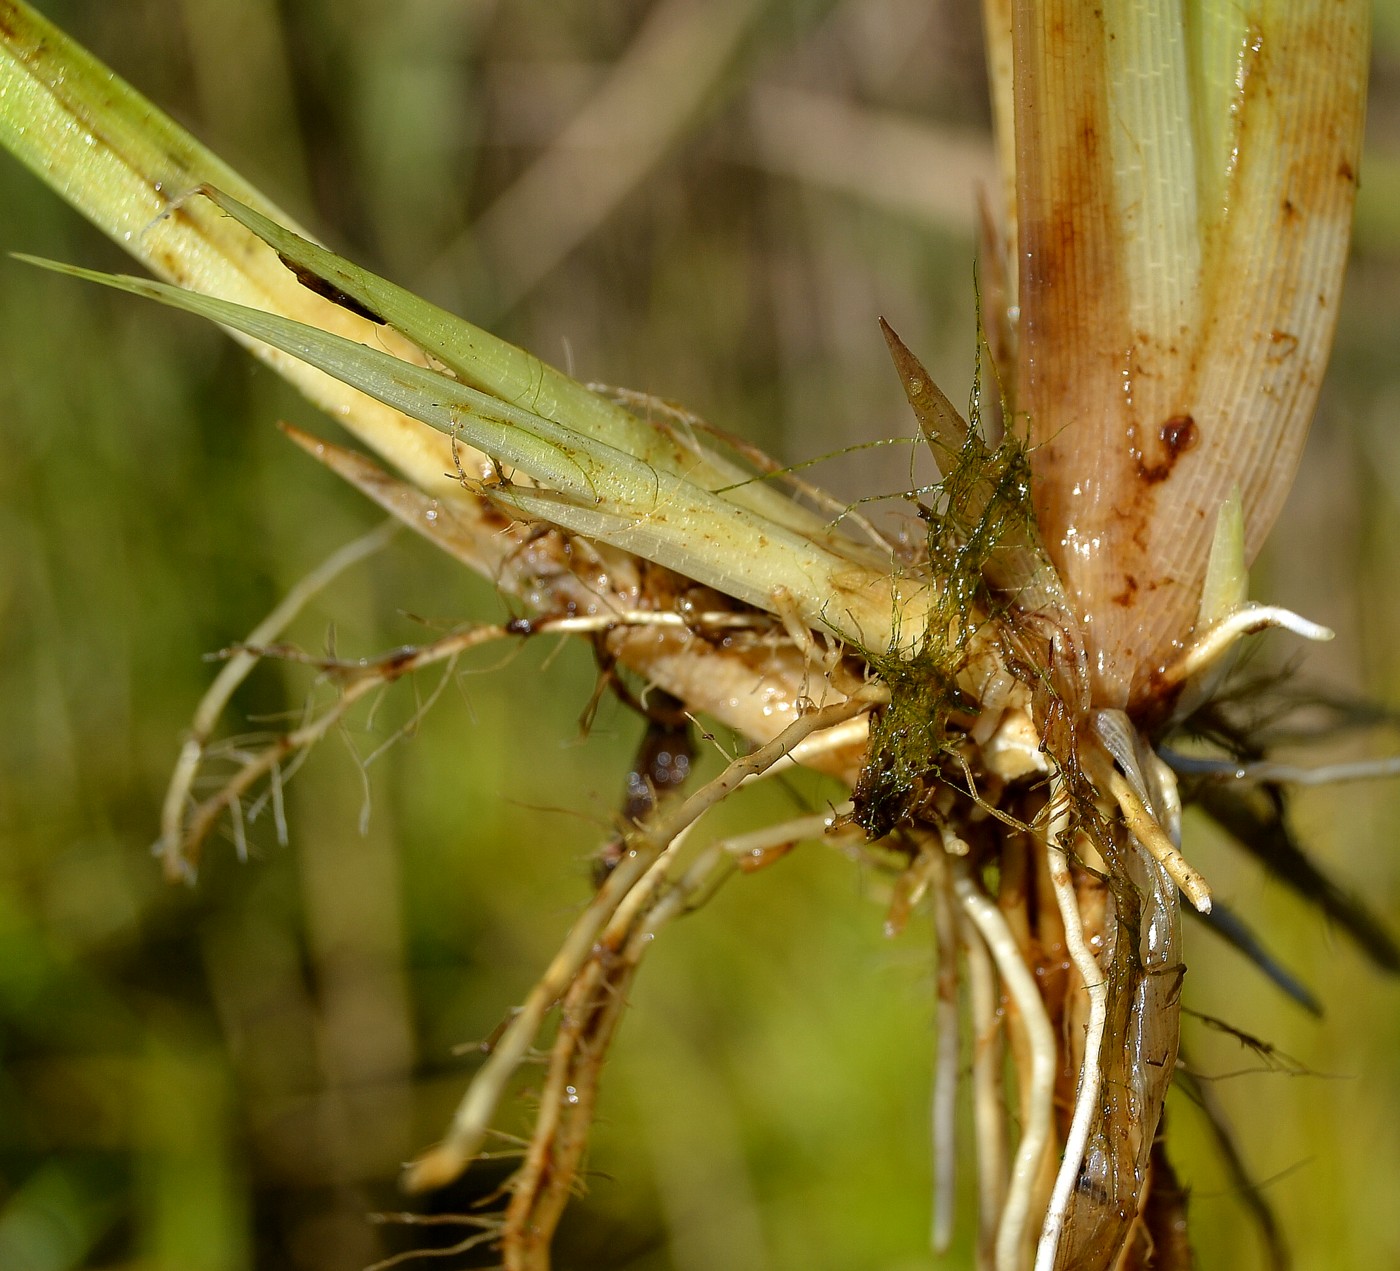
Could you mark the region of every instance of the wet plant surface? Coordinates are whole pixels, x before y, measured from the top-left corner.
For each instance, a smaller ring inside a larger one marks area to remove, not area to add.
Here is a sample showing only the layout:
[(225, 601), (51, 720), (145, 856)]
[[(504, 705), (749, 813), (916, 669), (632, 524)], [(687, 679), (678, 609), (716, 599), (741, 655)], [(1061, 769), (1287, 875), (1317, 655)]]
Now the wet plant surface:
[[(325, 555), (374, 524), (369, 511), (257, 420), (321, 421), (212, 334), (7, 266), (7, 363), (35, 370), (12, 379), (9, 590), (15, 646), (6, 815), (13, 971), (7, 1068), (19, 1127), (11, 1146), (9, 1240), (49, 1214), (54, 1265), (117, 1262), (138, 1249), (172, 1265), (349, 1266), (426, 1235), (364, 1224), (365, 1211), (393, 1207), (396, 1164), (436, 1137), (463, 1085), (452, 1044), (490, 1035), (590, 893), (588, 857), (610, 832), (643, 722), (605, 696), (587, 741), (576, 741), (598, 672), (587, 650), (548, 654), (544, 637), (458, 665), (435, 709), (417, 717), (437, 682), (423, 674), (348, 725), (361, 759), (409, 722), (412, 734), (369, 766), (367, 827), (355, 760), (327, 745), (284, 788), (292, 851), (278, 847), (273, 804), (245, 831), (251, 866), (212, 842), (196, 895), (161, 892), (146, 854), (175, 744), (210, 674), (199, 655), (227, 646)], [(919, 111), (972, 35), (931, 23), (898, 59), (867, 52), (902, 15), (837, 6), (790, 24), (759, 14), (717, 119), (702, 122), (569, 254), (527, 287), (525, 266), (453, 256), (451, 244), (540, 149), (520, 101), (565, 120), (637, 27), (535, 26), (508, 5), (431, 39), (408, 22), (393, 45), (310, 8), (276, 37), (247, 82), (279, 85), (315, 143), (273, 151), (216, 133), (229, 85), (200, 65), (219, 33), (198, 29), (188, 78), (211, 103), (205, 136), (247, 168), (259, 154), (295, 177), (297, 149), (314, 152), (303, 218), (357, 235), (357, 255), (471, 313), (582, 375), (672, 396), (789, 457), (911, 430), (873, 320), (885, 312), (959, 402), (973, 346), (970, 221), (926, 229), (872, 196), (825, 192), (814, 174), (783, 171), (762, 130), (782, 122), (753, 83)], [(558, 1264), (886, 1265), (925, 1258), (930, 962), (921, 918), (894, 944), (880, 939), (886, 877), (809, 845), (726, 890), (704, 916), (670, 929), (637, 987), (605, 1089), (588, 1199), (564, 1225)], [(1189, 1001), (1330, 1076), (1246, 1076), (1216, 1083), (1255, 1178), (1299, 1168), (1270, 1186), (1304, 1266), (1385, 1260), (1389, 1134), (1361, 1162), (1342, 1124), (1373, 1126), (1394, 1112), (1388, 989), (1286, 891), (1214, 847), (1198, 822), (1191, 855), (1329, 1010), (1319, 1028), (1198, 928), (1188, 928)], [(1393, 237), (1363, 221), (1361, 274), (1350, 293), (1338, 369), (1300, 489), (1253, 591), (1340, 627), (1340, 644), (1307, 665), (1344, 682), (1365, 659), (1387, 697), (1389, 492), (1383, 326)], [(426, 643), (465, 618), (496, 620), (509, 602), (403, 535), (313, 606), (285, 640), (321, 660)], [(1393, 867), (1363, 822), (1385, 822), (1383, 790), (1304, 794), (1292, 816), (1301, 838), (1382, 912), (1395, 912)], [(1239, 1265), (1255, 1252), (1201, 1123), (1185, 1102), (1168, 1111), (1203, 1265)], [(116, 263), (14, 172), (4, 177), (13, 244), (66, 260)], [(318, 668), (276, 662), (239, 691), (233, 712), (265, 736), (299, 720)], [(843, 795), (806, 776), (724, 813), (731, 834), (817, 812)], [(848, 497), (914, 487), (907, 444), (882, 474), (842, 460), (817, 474)], [(1197, 1028), (1191, 1069), (1207, 1077), (1241, 1067), (1238, 1040)], [(414, 114), (434, 88), (472, 101), (454, 141)], [(158, 62), (169, 29), (153, 9), (151, 52), (134, 55), (58, 13), (125, 70)], [(416, 223), (383, 202), (398, 176), (439, 186)], [(458, 1210), (502, 1179), (494, 1165), (433, 1206)], [(964, 127), (971, 87), (946, 113)], [(722, 766), (707, 743), (700, 778)], [(812, 435), (846, 417), (845, 437)]]

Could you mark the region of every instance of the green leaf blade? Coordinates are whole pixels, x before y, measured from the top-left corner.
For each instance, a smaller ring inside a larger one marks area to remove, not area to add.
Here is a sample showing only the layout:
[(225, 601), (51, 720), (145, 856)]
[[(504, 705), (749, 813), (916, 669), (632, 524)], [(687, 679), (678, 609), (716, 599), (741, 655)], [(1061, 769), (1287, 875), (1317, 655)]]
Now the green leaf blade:
[(284, 317), (162, 283), (19, 256), (29, 263), (156, 301), (215, 322), (305, 362), (385, 404), (464, 442), (546, 487), (542, 492), (514, 485), (484, 491), (524, 512), (634, 552), (762, 608), (775, 610), (784, 595), (809, 625), (829, 628), (868, 647), (889, 648), (897, 628), (897, 598), (889, 575), (868, 569), (675, 474), (660, 470), (602, 441), (498, 399), (440, 373), (338, 335)]

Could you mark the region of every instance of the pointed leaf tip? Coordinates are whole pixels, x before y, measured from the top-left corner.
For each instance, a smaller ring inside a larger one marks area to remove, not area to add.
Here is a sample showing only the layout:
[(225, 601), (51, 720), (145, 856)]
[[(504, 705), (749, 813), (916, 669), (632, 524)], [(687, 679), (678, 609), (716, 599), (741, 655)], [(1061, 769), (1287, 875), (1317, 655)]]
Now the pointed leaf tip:
[(948, 457), (960, 453), (971, 430), (967, 422), (937, 385), (926, 369), (885, 319), (881, 316), (879, 323), (902, 387), (928, 444), (942, 467)]

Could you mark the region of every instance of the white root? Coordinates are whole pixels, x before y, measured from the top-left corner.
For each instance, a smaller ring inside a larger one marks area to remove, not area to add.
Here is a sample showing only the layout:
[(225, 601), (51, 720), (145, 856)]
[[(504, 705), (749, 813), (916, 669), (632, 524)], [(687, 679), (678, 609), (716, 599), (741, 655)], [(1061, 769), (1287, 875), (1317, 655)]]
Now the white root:
[(1022, 1018), (1030, 1060), (1030, 1072), (1025, 1088), (1025, 1106), (1021, 1108), (1022, 1134), (1013, 1161), (1006, 1199), (998, 1227), (995, 1246), (995, 1271), (1021, 1271), (1032, 1192), (1051, 1136), (1056, 1049), (1054, 1033), (1032, 972), (1023, 960), (1019, 948), (1001, 912), (976, 884), (965, 861), (950, 857), (954, 891), (961, 906), (986, 943), (1007, 990)]
[(1062, 797), (1062, 781), (1058, 776), (1051, 780), (1052, 815), (1047, 835), (1047, 847), (1050, 876), (1065, 929), (1066, 946), (1088, 994), (1090, 1009), (1075, 1104), (1061, 1165), (1054, 1184), (1038, 1246), (1035, 1271), (1053, 1271), (1070, 1202), (1080, 1174), (1099, 1097), (1101, 1072), (1100, 1055), (1107, 1019), (1107, 980), (1085, 940), (1076, 894), (1068, 863), (1068, 845), (1062, 841), (1068, 825), (1069, 807)]
[(1199, 912), (1210, 913), (1212, 892), (1203, 876), (1189, 864), (1179, 849), (1181, 806), (1174, 773), (1154, 752), (1142, 745), (1126, 716), (1121, 711), (1101, 710), (1094, 713), (1093, 726), (1102, 751), (1090, 751), (1086, 757), (1096, 768), (1096, 785), (1116, 801), (1128, 827), (1140, 845), (1165, 868), (1172, 880), (1187, 896)]
[(1329, 641), (1335, 637), (1333, 631), (1282, 607), (1253, 604), (1243, 604), (1210, 627), (1191, 643), (1162, 673), (1162, 682), (1168, 686), (1184, 683), (1212, 666), (1241, 638), (1272, 627), (1286, 630), (1304, 639), (1321, 642)]

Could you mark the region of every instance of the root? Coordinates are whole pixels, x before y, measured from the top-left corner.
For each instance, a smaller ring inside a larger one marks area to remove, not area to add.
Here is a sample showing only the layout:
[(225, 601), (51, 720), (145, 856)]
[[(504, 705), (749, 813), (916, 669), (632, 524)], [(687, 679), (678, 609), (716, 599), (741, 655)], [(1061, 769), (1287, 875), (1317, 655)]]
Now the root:
[(1051, 1138), (1056, 1051), (1054, 1033), (1034, 979), (1000, 910), (978, 887), (964, 858), (949, 858), (953, 889), (962, 908), (987, 945), (1005, 987), (1020, 1014), (1025, 1030), (1030, 1063), (1022, 1111), (1022, 1134), (1013, 1161), (1007, 1193), (998, 1226), (995, 1245), (995, 1271), (1021, 1271), (1032, 1195)]
[(1200, 913), (1209, 913), (1211, 908), (1211, 890), (1205, 879), (1185, 858), (1146, 806), (1130, 781), (1115, 769), (1106, 775), (1107, 790), (1119, 805), (1126, 823), (1133, 836), (1167, 871), (1173, 881)]
[[(577, 1184), (604, 1062), (640, 963), (663, 927), (709, 898), (728, 877), (753, 870), (753, 860), (769, 861), (798, 840), (831, 833), (836, 814), (828, 813), (802, 818), (709, 845), (682, 876), (657, 896), (633, 921), (619, 908), (598, 941), (594, 956), (571, 985), (561, 1004), (561, 1024), (550, 1053), (549, 1070), (525, 1163), (508, 1185), (512, 1194), (501, 1229), (501, 1245), (507, 1271), (546, 1271), (550, 1239)], [(834, 832), (839, 839), (856, 837), (850, 827)]]
[(1090, 999), (1090, 1011), (1074, 1109), (1061, 1164), (1054, 1184), (1037, 1251), (1036, 1271), (1053, 1271), (1070, 1202), (1081, 1171), (1093, 1120), (1098, 1108), (1101, 1073), (1100, 1055), (1107, 1019), (1107, 981), (1085, 939), (1077, 899), (1068, 863), (1068, 847), (1062, 840), (1068, 827), (1069, 809), (1058, 779), (1052, 781), (1051, 804), (1053, 810), (1047, 837), (1047, 853), (1051, 880), (1065, 930), (1066, 946)]
[[(549, 1010), (598, 959), (600, 951), (621, 949), (627, 931), (646, 926), (645, 919), (684, 837), (709, 810), (745, 782), (773, 768), (801, 742), (824, 729), (843, 723), (878, 704), (882, 691), (872, 686), (839, 703), (815, 710), (791, 723), (774, 741), (732, 762), (720, 775), (673, 809), (663, 809), (650, 823), (627, 836), (627, 850), (575, 924), (556, 957), (498, 1039), (491, 1054), (468, 1088), (443, 1141), (408, 1167), (402, 1183), (409, 1192), (441, 1187), (456, 1178), (479, 1151), (509, 1080), (533, 1044)], [(565, 1046), (576, 1044), (561, 1025)], [(676, 910), (662, 909), (662, 921)]]
[[(297, 586), (248, 638), (229, 652), (229, 660), (201, 702), (173, 772), (163, 807), (161, 839), (157, 845), (168, 879), (192, 881), (204, 843), (226, 813), (231, 817), (240, 855), (245, 852), (242, 800), (265, 777), (270, 779), (273, 808), (280, 829), (282, 764), (306, 753), (337, 727), (355, 704), (378, 689), (429, 666), (450, 663), (468, 651), (492, 642), (546, 634), (603, 634), (620, 627), (654, 627), (693, 630), (729, 630), (771, 626), (768, 617), (739, 611), (685, 615), (668, 611), (628, 611), (582, 616), (513, 620), (504, 624), (467, 626), (427, 645), (399, 649), (375, 659), (348, 660), (314, 656), (271, 644), (307, 601), (344, 569), (382, 546), (396, 526), (391, 522), (336, 553)], [(278, 736), (259, 749), (237, 754), (238, 766), (213, 795), (191, 806), (191, 789), (209, 752), (209, 738), (234, 691), (264, 656), (307, 663), (342, 686), (337, 699), (294, 730)]]
[(436, 1222), (422, 1215), (402, 1214), (380, 1221), (392, 1221), (415, 1225), (458, 1225), (478, 1228), (475, 1232), (452, 1245), (440, 1248), (412, 1249), (387, 1257), (364, 1268), (364, 1271), (386, 1271), (415, 1261), (449, 1257), (468, 1252), (498, 1238), (501, 1224), (498, 1218), (486, 1219), (460, 1215), (442, 1216)]
[(501, 1245), (506, 1271), (531, 1271), (548, 1266), (548, 1245), (576, 1184), (579, 1164), (585, 1149), (604, 1058), (619, 1021), (638, 960), (625, 958), (608, 967), (601, 958), (592, 960), (570, 987), (561, 1005), (561, 1021), (552, 1050), (534, 1132), (522, 1167), (509, 1184), (512, 1194), (504, 1216)]
[[(1085, 935), (1093, 914), (1068, 854), (1079, 825), (1097, 847), (1096, 818), (1122, 819), (1140, 849), (1116, 825), (1103, 862), (1078, 847), (1154, 920), (1175, 916), (1178, 886), (1201, 911), (1209, 911), (1210, 889), (1173, 840), (1174, 805), (1160, 790), (1165, 781), (1126, 718), (1096, 719), (1078, 734), (1080, 769), (1052, 768), (1047, 804), (1024, 746), (1008, 770), (958, 721), (930, 776), (941, 780), (897, 843), (907, 868), (896, 884), (887, 924), (899, 928), (928, 892), (939, 955), (931, 1132), (934, 1175), (930, 1240), (938, 1253), (952, 1246), (959, 1149), (957, 1122), (963, 1036), (970, 1032), (980, 1266), (1002, 1271), (1049, 1271), (1118, 1218), (1112, 1204), (1136, 1192), (1120, 1140), (1154, 1120), (1176, 1050), (1173, 1017), (1180, 966), (1149, 964), (1136, 948), (1101, 967)], [(848, 806), (709, 844), (698, 842), (699, 822), (742, 785), (867, 741), (873, 709), (890, 701), (890, 688), (872, 681), (829, 706), (807, 708), (771, 742), (728, 763), (718, 777), (688, 796), (662, 796), (615, 841), (617, 861), (571, 926), (553, 959), (489, 1045), (440, 1142), (405, 1168), (404, 1188), (418, 1192), (451, 1183), (478, 1157), (523, 1066), (543, 1061), (539, 1105), (502, 1213), (481, 1220), (460, 1247), (495, 1242), (509, 1271), (545, 1271), (554, 1230), (580, 1184), (602, 1072), (642, 961), (666, 924), (704, 904), (734, 875), (763, 868), (806, 837), (854, 845), (865, 839)], [(326, 561), (237, 649), (201, 704), (167, 794), (160, 847), (171, 875), (189, 876), (205, 839), (225, 815), (241, 845), (245, 818), (268, 806), (281, 826), (282, 784), (292, 766), (344, 721), (354, 703), (409, 674), (437, 664), (450, 684), (456, 659), (483, 644), (540, 634), (607, 634), (619, 628), (761, 629), (770, 643), (804, 656), (810, 682), (838, 695), (855, 673), (841, 645), (810, 630), (783, 592), (773, 595), (775, 615), (614, 610), (590, 616), (525, 619), (452, 631), (432, 643), (363, 662), (305, 655), (273, 644), (309, 595), (388, 538), (381, 530)], [(230, 750), (237, 767), (214, 794), (196, 805), (190, 798), (219, 716), (239, 683), (264, 655), (305, 662), (336, 690), (282, 735)], [(1042, 952), (1062, 947), (1073, 965), (1068, 989), (1082, 982), (1089, 999), (1083, 1050), (1060, 1158), (1055, 1149), (1061, 973)], [(1183, 658), (1184, 676), (1204, 668), (1242, 633), (1276, 621), (1274, 610), (1241, 610), (1215, 626)], [(1113, 1133), (1116, 1195), (1111, 1204), (1080, 1193), (1101, 1120)], [(1019, 1137), (1012, 1146), (1004, 1078), (1009, 1040), (1019, 1080)], [(1148, 1075), (1114, 1068), (1138, 1040), (1159, 1062)], [(250, 807), (244, 801), (262, 780), (268, 792)], [(1119, 844), (1128, 863), (1109, 858)]]
[(1321, 642), (1330, 641), (1335, 634), (1328, 628), (1281, 607), (1252, 604), (1243, 604), (1202, 633), (1163, 671), (1160, 678), (1163, 686), (1169, 688), (1182, 684), (1210, 668), (1243, 636), (1257, 633), (1272, 627), (1286, 630), (1304, 639)]
[[(162, 806), (160, 838), (156, 846), (168, 881), (187, 881), (193, 878), (199, 841), (191, 842), (185, 831), (184, 818), (192, 788), (218, 720), (234, 692), (257, 664), (258, 655), (244, 648), (231, 657), (200, 700), (175, 765)], [(338, 549), (314, 570), (303, 578), (250, 634), (245, 644), (255, 647), (275, 640), (311, 599), (348, 568), (382, 549), (399, 529), (396, 521), (386, 521), (369, 533)]]
[[(169, 867), (179, 877), (192, 877), (203, 844), (226, 811), (234, 814), (236, 826), (242, 798), (263, 778), (275, 772), (284, 759), (311, 749), (335, 728), (358, 701), (374, 691), (410, 673), (437, 663), (453, 660), (468, 650), (515, 634), (503, 626), (476, 626), (457, 632), (431, 644), (398, 652), (378, 661), (355, 667), (335, 702), (291, 732), (276, 737), (271, 743), (243, 759), (240, 767), (215, 794), (196, 805), (173, 838), (161, 840)], [(257, 657), (262, 653), (244, 649), (234, 656)]]

